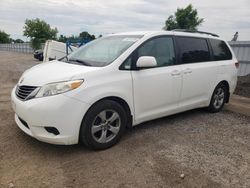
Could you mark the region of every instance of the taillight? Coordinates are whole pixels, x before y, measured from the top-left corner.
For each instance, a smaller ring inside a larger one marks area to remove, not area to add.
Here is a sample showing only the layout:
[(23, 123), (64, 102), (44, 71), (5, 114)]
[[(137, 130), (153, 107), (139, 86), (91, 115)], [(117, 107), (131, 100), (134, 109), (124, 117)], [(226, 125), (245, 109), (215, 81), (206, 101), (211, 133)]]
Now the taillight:
[(236, 62), (235, 65), (235, 66), (238, 70), (239, 66), (239, 62)]

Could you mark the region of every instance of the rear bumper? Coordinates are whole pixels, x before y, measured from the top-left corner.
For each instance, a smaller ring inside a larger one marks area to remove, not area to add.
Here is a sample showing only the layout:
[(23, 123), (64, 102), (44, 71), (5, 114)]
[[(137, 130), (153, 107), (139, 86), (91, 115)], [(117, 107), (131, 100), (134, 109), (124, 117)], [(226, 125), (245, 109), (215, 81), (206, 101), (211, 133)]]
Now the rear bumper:
[[(82, 119), (84, 115), (90, 106), (87, 104), (72, 98), (63, 95), (59, 95), (28, 100), (29, 101), (22, 101), (17, 98), (15, 94), (15, 88), (14, 88), (11, 95), (12, 106), (15, 112), (15, 120), (19, 128), (27, 134), (41, 141), (53, 144), (65, 145), (69, 145), (78, 143), (79, 137), (79, 132), (81, 124)], [(58, 135), (48, 132), (44, 127), (53, 127), (60, 131)]]

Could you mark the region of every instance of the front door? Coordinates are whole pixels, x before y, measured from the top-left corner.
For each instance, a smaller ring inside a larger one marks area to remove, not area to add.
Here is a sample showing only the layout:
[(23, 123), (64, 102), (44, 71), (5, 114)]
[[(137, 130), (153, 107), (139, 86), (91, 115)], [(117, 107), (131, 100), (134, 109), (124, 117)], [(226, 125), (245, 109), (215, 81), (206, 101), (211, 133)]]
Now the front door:
[(139, 57), (144, 56), (151, 56), (155, 57), (157, 62), (157, 66), (153, 68), (149, 68), (138, 70), (132, 71), (133, 89), (134, 103), (135, 115), (135, 119), (136, 123), (168, 115), (174, 113), (178, 107), (180, 96), (182, 82), (181, 67), (182, 66), (176, 65), (175, 51), (172, 37), (168, 36), (163, 36), (156, 38), (154, 38), (146, 42), (134, 52), (134, 58), (133, 62), (136, 62)]

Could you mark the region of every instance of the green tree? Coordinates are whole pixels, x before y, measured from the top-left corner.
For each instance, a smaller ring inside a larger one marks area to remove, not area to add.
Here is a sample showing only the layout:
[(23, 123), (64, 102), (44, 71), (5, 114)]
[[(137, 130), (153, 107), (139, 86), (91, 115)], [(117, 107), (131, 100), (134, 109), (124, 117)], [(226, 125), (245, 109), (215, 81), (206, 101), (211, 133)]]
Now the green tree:
[(17, 39), (12, 41), (15, 43), (24, 43), (24, 41), (20, 39)]
[(62, 35), (60, 35), (58, 39), (59, 42), (61, 42), (65, 43), (68, 39), (66, 36)]
[(33, 49), (37, 49), (41, 48), (41, 43), (43, 43), (47, 40), (50, 39), (54, 39), (54, 41), (57, 37), (57, 35), (58, 31), (57, 28), (51, 28), (49, 24), (44, 21), (37, 18), (35, 19), (26, 19), (24, 27), (23, 35), (30, 38)]
[(89, 39), (94, 40), (96, 38), (95, 35), (92, 35), (87, 32), (88, 31), (84, 31), (79, 34), (79, 38), (85, 39)]
[(5, 32), (0, 30), (0, 43), (10, 43), (11, 42), (10, 35)]
[(64, 43), (68, 41), (69, 40), (71, 40), (71, 42), (76, 41), (82, 41), (80, 40), (85, 39), (94, 40), (96, 38), (95, 35), (92, 35), (90, 34), (86, 31), (82, 32), (77, 36), (77, 35), (66, 36), (64, 35), (60, 35), (58, 39), (59, 42), (64, 42)]
[(197, 9), (194, 9), (191, 3), (185, 8), (178, 9), (180, 8), (178, 8), (174, 15), (170, 15), (166, 21), (165, 24), (164, 30), (183, 29), (193, 30), (197, 30), (197, 27), (201, 25), (202, 24), (204, 20), (203, 18), (199, 18), (198, 15)]

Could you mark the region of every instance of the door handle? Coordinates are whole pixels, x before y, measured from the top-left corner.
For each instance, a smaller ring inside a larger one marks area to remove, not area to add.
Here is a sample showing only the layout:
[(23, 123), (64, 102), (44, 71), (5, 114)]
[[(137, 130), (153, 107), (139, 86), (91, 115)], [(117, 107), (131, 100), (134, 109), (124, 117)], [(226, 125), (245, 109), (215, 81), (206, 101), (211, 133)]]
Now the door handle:
[(192, 73), (192, 70), (189, 68), (188, 68), (184, 70), (184, 74), (187, 74)]
[(178, 70), (173, 70), (171, 73), (172, 76), (180, 75), (182, 73)]

